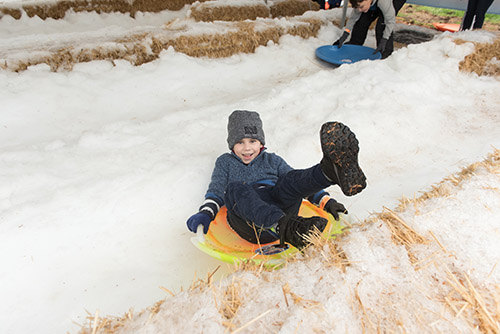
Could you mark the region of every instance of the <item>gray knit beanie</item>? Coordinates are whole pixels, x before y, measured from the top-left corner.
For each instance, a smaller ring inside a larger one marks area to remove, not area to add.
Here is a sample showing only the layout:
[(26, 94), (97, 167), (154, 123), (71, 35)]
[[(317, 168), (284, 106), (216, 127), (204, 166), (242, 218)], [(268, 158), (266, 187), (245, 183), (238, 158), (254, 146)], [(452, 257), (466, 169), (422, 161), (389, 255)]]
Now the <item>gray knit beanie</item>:
[(262, 122), (258, 113), (254, 111), (240, 110), (236, 110), (229, 116), (228, 125), (228, 136), (227, 140), (230, 151), (231, 151), (236, 143), (244, 138), (251, 138), (259, 140), (264, 146), (265, 142), (265, 138), (262, 126)]

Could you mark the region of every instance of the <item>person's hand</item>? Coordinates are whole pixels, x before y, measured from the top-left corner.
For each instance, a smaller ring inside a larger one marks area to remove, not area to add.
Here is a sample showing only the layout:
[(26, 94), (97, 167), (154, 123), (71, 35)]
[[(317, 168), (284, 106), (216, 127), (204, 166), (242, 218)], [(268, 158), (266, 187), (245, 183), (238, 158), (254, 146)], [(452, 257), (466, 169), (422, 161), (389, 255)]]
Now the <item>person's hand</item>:
[(346, 30), (345, 30), (342, 35), (333, 45), (337, 45), (339, 49), (341, 48), (348, 37), (349, 36), (349, 32)]
[(190, 231), (194, 233), (196, 233), (199, 225), (203, 225), (204, 229), (203, 230), (204, 235), (208, 232), (209, 226), (212, 220), (212, 219), (211, 215), (207, 212), (205, 211), (201, 211), (191, 216), (187, 221), (187, 226)]
[(339, 213), (349, 214), (348, 213), (348, 212), (343, 204), (338, 202), (337, 201), (333, 199), (329, 199), (327, 203), (325, 205), (323, 209), (324, 211), (329, 212), (337, 221), (339, 218)]
[(373, 54), (380, 52), (382, 54), (386, 47), (386, 45), (388, 40), (384, 38), (382, 38), (378, 44), (377, 48), (374, 50)]

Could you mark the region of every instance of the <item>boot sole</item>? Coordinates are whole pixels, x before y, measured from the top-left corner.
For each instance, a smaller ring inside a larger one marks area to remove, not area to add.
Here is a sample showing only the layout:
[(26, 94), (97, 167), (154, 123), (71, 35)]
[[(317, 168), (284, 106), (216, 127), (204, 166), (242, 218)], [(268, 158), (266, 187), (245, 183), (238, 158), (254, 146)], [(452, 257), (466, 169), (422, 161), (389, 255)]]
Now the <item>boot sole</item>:
[(366, 178), (358, 163), (359, 143), (354, 134), (346, 125), (338, 122), (330, 122), (323, 124), (320, 135), (322, 149), (325, 156), (332, 164), (339, 180), (339, 185), (343, 193), (347, 196), (352, 196), (362, 191), (366, 186)]

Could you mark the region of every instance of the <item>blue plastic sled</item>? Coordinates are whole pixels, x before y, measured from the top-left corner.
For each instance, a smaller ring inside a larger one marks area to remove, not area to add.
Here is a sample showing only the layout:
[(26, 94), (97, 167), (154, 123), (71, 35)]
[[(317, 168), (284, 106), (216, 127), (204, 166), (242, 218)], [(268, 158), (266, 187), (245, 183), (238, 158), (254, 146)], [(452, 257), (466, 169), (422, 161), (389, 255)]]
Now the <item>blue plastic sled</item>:
[(381, 59), (381, 55), (380, 52), (373, 54), (374, 50), (373, 48), (357, 45), (348, 44), (344, 44), (340, 49), (338, 46), (330, 45), (321, 46), (316, 49), (316, 56), (320, 59), (329, 63), (339, 66), (343, 64), (351, 64), (363, 60), (374, 60)]

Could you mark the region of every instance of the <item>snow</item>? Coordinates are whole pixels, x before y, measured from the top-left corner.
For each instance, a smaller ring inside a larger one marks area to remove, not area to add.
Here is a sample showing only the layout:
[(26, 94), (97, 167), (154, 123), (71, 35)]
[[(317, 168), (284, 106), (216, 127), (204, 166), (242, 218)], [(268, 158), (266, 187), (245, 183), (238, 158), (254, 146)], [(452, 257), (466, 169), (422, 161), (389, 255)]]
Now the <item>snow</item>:
[[(258, 48), (255, 54), (242, 54), (223, 59), (192, 58), (171, 49), (163, 51), (159, 59), (135, 68), (126, 61), (78, 63), (71, 72), (51, 72), (47, 65), (35, 65), (20, 73), (0, 71), (0, 99), (3, 106), (0, 119), (0, 296), (0, 332), (8, 334), (77, 332), (86, 317), (85, 310), (103, 315), (121, 315), (130, 309), (141, 310), (168, 296), (160, 285), (176, 293), (143, 332), (157, 332), (168, 327), (175, 332), (223, 332), (221, 315), (210, 292), (178, 293), (197, 277), (203, 277), (221, 264), (193, 247), (185, 221), (201, 204), (216, 157), (227, 150), (226, 137), (227, 116), (235, 109), (257, 110), (262, 116), (268, 149), (298, 168), (307, 168), (321, 159), (318, 131), (323, 122), (336, 119), (350, 126), (360, 141), (360, 163), (368, 178), (368, 186), (361, 194), (347, 199), (336, 186), (328, 191), (348, 208), (352, 221), (361, 222), (372, 213), (395, 207), (402, 196), (411, 198), (468, 164), (483, 159), (495, 147), (500, 148), (500, 81), (458, 71), (458, 63), (474, 50), (472, 43), (456, 44), (452, 40), (491, 42), (496, 35), (481, 31), (441, 34), (432, 41), (398, 50), (386, 61), (362, 62), (334, 69), (314, 59), (315, 47), (333, 42), (342, 32), (331, 24), (320, 31), (318, 38), (281, 37), (280, 43)], [(265, 279), (254, 273), (239, 273), (240, 288), (256, 298), (241, 307), (238, 320), (242, 325), (258, 317), (283, 321), (282, 334), (301, 329), (327, 331), (334, 324), (339, 331), (362, 332), (350, 305), (357, 287), (367, 308), (376, 309), (378, 292), (400, 291), (393, 298), (408, 301), (409, 306), (399, 312), (410, 328), (415, 328), (407, 313), (412, 303), (425, 306), (437, 313), (442, 311), (436, 302), (415, 294), (414, 278), (420, 274), (422, 287), (431, 287), (432, 272), (414, 272), (403, 246), (392, 245), (387, 227), (377, 225), (355, 225), (342, 244), (353, 265), (344, 273), (335, 268), (328, 272), (320, 260), (295, 263)], [(444, 248), (457, 258), (453, 264), (481, 284), (499, 284), (500, 274), (494, 267), (499, 260), (498, 240), (499, 174), (479, 173), (450, 197), (432, 200), (418, 213), (406, 211), (404, 218), (420, 234), (436, 233)], [(0, 51), (54, 42), (85, 41), (158, 27), (177, 13), (141, 14), (134, 20), (123, 14), (74, 13), (59, 21), (24, 17), (18, 22), (4, 16), (0, 21)], [(318, 302), (325, 311), (317, 312), (293, 303), (285, 311), (282, 287), (288, 284), (296, 294)], [(436, 330), (468, 332), (463, 321), (448, 314), (435, 323)], [(437, 249), (424, 247), (417, 253), (422, 259)], [(255, 330), (262, 330), (267, 321), (253, 323)], [(224, 265), (218, 275), (231, 271)], [(451, 260), (443, 255), (442, 261), (449, 265)]]

